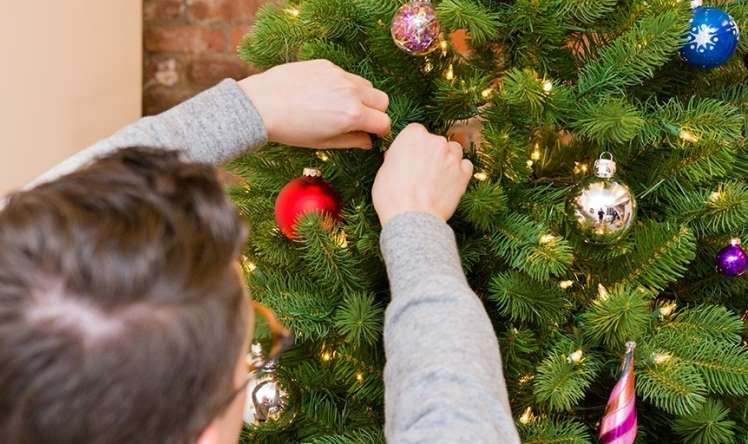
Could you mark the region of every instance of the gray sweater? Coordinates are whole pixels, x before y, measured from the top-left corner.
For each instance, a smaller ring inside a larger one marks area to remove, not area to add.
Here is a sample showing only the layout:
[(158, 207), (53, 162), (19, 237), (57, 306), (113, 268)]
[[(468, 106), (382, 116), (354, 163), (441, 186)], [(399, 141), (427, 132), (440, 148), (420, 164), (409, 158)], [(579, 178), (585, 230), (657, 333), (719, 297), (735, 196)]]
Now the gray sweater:
[[(454, 235), (449, 226), (432, 215), (409, 213), (395, 217), (382, 230), (381, 243), (392, 291), (392, 301), (386, 312), (384, 337), (387, 360), (385, 369), (386, 439), (392, 444), (487, 443), (519, 443), (509, 405), (497, 340), (486, 312), (478, 298), (471, 290), (462, 271)], [(168, 149), (181, 149), (189, 160), (220, 165), (246, 152), (256, 150), (266, 143), (267, 137), (260, 115), (235, 81), (227, 80), (217, 86), (158, 116), (144, 118), (68, 159), (34, 181), (29, 186), (48, 181), (72, 171), (102, 155), (123, 147), (139, 146)]]

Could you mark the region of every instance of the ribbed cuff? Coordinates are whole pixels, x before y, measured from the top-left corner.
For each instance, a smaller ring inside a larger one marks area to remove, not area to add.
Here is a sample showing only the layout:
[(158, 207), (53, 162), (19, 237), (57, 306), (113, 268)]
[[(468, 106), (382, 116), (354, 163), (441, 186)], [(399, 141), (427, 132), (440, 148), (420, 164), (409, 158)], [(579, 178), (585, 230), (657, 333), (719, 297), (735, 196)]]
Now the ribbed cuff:
[(405, 213), (395, 217), (384, 226), (381, 234), (380, 243), (394, 297), (401, 292), (425, 279), (429, 279), (439, 275), (449, 275), (465, 281), (454, 233), (446, 223), (431, 214), (423, 213)]

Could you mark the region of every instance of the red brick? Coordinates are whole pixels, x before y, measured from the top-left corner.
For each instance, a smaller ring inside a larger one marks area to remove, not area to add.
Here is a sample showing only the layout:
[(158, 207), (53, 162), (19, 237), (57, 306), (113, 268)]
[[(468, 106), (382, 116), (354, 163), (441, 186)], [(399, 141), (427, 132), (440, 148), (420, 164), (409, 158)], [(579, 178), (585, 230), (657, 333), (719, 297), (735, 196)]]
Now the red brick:
[(248, 20), (253, 18), (258, 6), (257, 0), (188, 0), (188, 14), (191, 19), (199, 21), (217, 21)]
[(228, 50), (231, 52), (235, 52), (236, 50), (242, 42), (245, 36), (249, 31), (252, 27), (249, 25), (240, 25), (232, 28), (230, 32), (230, 45)]
[(183, 0), (144, 0), (143, 10), (144, 20), (147, 21), (173, 20), (182, 17), (184, 12), (184, 5)]
[(199, 91), (188, 87), (182, 88), (171, 88), (159, 85), (144, 89), (143, 100), (143, 105), (144, 115), (152, 115), (160, 113), (186, 100), (195, 95)]
[(195, 26), (159, 26), (146, 29), (144, 33), (144, 45), (146, 50), (152, 52), (175, 52), (198, 53), (209, 51), (222, 52), (226, 50), (227, 46), (227, 37), (225, 31), (218, 29), (212, 29)]
[(236, 56), (230, 55), (205, 54), (194, 58), (190, 70), (190, 78), (196, 85), (205, 86), (210, 86), (226, 78), (233, 78), (238, 80), (244, 78), (253, 72), (252, 68), (247, 65)]

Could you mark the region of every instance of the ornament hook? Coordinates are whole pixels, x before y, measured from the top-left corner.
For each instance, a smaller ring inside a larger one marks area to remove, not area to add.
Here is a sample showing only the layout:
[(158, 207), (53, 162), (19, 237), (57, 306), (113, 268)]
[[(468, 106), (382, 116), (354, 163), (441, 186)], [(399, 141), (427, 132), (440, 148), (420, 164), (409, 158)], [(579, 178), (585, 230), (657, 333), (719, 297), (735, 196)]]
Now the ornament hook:
[(599, 157), (594, 164), (594, 172), (597, 177), (608, 179), (613, 177), (616, 172), (616, 164), (613, 159), (613, 155), (609, 152), (605, 151), (606, 152), (601, 153)]

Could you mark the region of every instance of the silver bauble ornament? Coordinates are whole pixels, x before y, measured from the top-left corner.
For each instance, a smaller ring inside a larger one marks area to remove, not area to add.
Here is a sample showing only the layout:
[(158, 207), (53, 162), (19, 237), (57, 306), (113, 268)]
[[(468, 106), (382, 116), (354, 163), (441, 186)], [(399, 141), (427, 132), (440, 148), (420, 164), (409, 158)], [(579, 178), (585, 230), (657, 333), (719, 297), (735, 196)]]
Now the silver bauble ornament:
[(621, 181), (614, 179), (616, 165), (609, 153), (603, 153), (594, 165), (594, 175), (581, 182), (572, 192), (567, 201), (566, 208), (567, 218), (574, 229), (588, 242), (602, 244), (612, 244), (622, 239), (628, 232), (635, 220), (636, 212), (636, 201), (629, 187)]
[[(283, 423), (289, 423), (293, 420), (295, 415), (289, 411), (291, 392), (279, 379), (277, 375), (277, 365), (275, 361), (269, 361), (252, 374), (246, 388), (246, 397), (243, 416), (244, 422), (253, 426), (258, 426), (271, 421), (276, 425)], [(252, 351), (247, 357), (247, 362), (256, 362), (263, 359), (259, 344), (252, 346)]]

